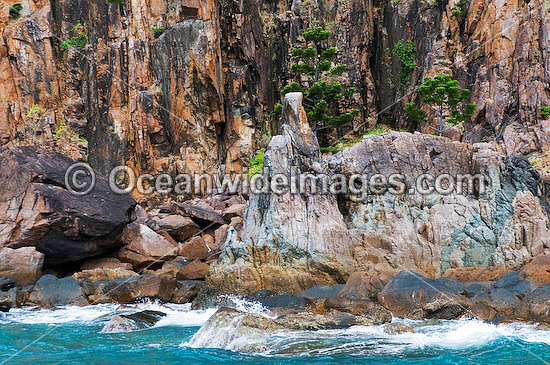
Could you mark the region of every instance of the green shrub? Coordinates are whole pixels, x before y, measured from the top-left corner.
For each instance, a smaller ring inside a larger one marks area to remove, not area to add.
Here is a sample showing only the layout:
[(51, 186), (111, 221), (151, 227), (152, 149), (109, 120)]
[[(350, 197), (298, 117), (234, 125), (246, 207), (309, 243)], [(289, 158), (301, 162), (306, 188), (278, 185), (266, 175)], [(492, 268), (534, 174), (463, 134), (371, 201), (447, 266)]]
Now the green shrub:
[(23, 9), (21, 4), (19, 3), (13, 3), (9, 8), (9, 18), (13, 20), (17, 19), (20, 17), (20, 13), (22, 10)]
[(400, 84), (403, 89), (407, 88), (409, 83), (409, 79), (410, 73), (416, 70), (415, 59), (415, 45), (412, 41), (404, 42), (401, 40), (396, 43), (392, 49), (391, 54), (398, 57), (401, 63), (402, 68), (400, 72)]
[(335, 153), (339, 152), (343, 150), (343, 147), (321, 147), (320, 150), (323, 153)]
[(83, 48), (85, 47), (88, 41), (88, 36), (83, 30), (83, 26), (79, 23), (72, 28), (72, 33), (76, 35), (69, 39), (62, 42), (60, 47), (64, 50), (67, 50), (72, 47)]
[[(338, 49), (328, 45), (331, 32), (319, 26), (303, 30), (302, 37), (304, 41), (300, 47), (292, 48), (292, 60), (290, 68), (298, 81), (294, 81), (283, 87), (281, 91), (282, 96), (290, 92), (302, 92), (304, 96), (304, 106), (312, 131), (316, 136), (318, 130), (349, 123), (361, 113), (357, 108), (346, 112), (341, 111), (340, 100), (351, 97), (357, 91), (352, 87), (345, 87), (338, 81), (333, 82), (332, 77), (340, 75), (346, 70), (346, 66), (337, 62)], [(274, 110), (273, 118), (277, 116), (278, 111)]]
[(124, 4), (124, 0), (105, 0), (108, 2), (106, 3), (113, 4), (118, 4), (122, 5)]
[(86, 141), (85, 139), (80, 137), (72, 130), (66, 125), (64, 121), (61, 121), (56, 127), (54, 136), (56, 140), (65, 139), (73, 140)]
[(248, 177), (250, 178), (258, 174), (261, 174), (263, 170), (264, 162), (264, 158), (265, 148), (262, 148), (254, 158), (250, 162), (250, 166), (248, 172)]
[[(472, 92), (468, 89), (461, 89), (458, 85), (458, 81), (453, 79), (448, 75), (440, 74), (433, 77), (426, 77), (418, 90), (420, 100), (434, 109), (439, 114), (438, 133), (440, 135), (447, 129), (446, 124), (459, 125), (468, 120), (475, 112), (476, 104), (466, 103), (470, 98)], [(426, 115), (415, 103), (407, 103), (406, 108), (407, 115), (410, 119), (417, 122), (424, 122)]]
[(544, 119), (550, 119), (550, 106), (541, 106), (541, 117)]
[(163, 27), (154, 27), (150, 29), (153, 32), (154, 38), (158, 38), (164, 33), (166, 29)]
[(458, 2), (457, 2), (453, 8), (452, 9), (451, 14), (457, 18), (461, 19), (467, 16), (466, 7), (466, 1), (462, 0)]

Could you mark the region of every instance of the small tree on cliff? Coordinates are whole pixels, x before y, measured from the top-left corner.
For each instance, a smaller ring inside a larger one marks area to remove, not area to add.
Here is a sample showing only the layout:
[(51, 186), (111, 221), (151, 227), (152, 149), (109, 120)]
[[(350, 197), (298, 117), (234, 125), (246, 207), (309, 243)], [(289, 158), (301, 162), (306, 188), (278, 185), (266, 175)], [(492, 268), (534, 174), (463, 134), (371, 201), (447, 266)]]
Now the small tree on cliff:
[[(440, 136), (449, 127), (445, 124), (458, 125), (469, 119), (474, 114), (476, 104), (464, 103), (470, 99), (471, 91), (468, 89), (462, 89), (458, 87), (458, 81), (453, 79), (449, 76), (440, 74), (432, 78), (427, 76), (419, 89), (419, 99), (431, 107), (438, 113), (439, 121), (437, 131)], [(410, 119), (416, 122), (426, 122), (426, 113), (418, 108), (415, 103), (408, 103), (405, 110)]]
[[(331, 82), (329, 78), (341, 75), (347, 68), (343, 65), (334, 63), (338, 50), (334, 47), (329, 47), (327, 43), (331, 33), (320, 27), (306, 29), (302, 34), (304, 41), (302, 47), (293, 47), (293, 61), (291, 65), (291, 70), (295, 74), (296, 80), (285, 86), (281, 91), (282, 96), (290, 92), (300, 91), (304, 94), (304, 104), (309, 122), (315, 135), (321, 129), (344, 124), (351, 122), (359, 113), (358, 109), (346, 112), (340, 112), (338, 103), (342, 98), (352, 96), (355, 92), (354, 88), (344, 88), (340, 82)], [(279, 118), (282, 109), (279, 103), (274, 109), (271, 118)]]

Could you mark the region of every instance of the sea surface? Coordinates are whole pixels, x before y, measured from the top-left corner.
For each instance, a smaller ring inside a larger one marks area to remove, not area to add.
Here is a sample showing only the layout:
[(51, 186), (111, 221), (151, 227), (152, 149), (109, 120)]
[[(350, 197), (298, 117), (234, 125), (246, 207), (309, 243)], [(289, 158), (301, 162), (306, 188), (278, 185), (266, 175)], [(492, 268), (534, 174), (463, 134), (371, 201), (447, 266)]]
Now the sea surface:
[[(242, 338), (230, 344), (220, 340), (231, 328), (206, 333), (211, 338), (191, 340), (200, 327), (216, 310), (192, 311), (189, 305), (162, 305), (158, 303), (138, 304), (138, 309), (149, 309), (163, 311), (168, 315), (151, 328), (135, 332), (106, 334), (100, 332), (108, 315), (117, 309), (118, 305), (98, 305), (86, 307), (65, 307), (54, 310), (13, 309), (8, 313), (0, 313), (0, 363), (29, 364), (189, 364), (226, 363), (283, 364), (322, 364), (327, 363), (350, 364), (370, 363), (379, 364), (531, 364), (550, 363), (550, 331), (537, 330), (536, 325), (518, 324), (495, 325), (475, 320), (443, 321), (405, 321), (417, 332), (397, 335), (385, 334), (382, 326), (355, 326), (344, 330), (302, 331), (269, 334), (262, 338)], [(263, 343), (268, 350), (258, 353), (242, 353), (237, 350), (248, 343)], [(269, 311), (256, 304), (242, 302), (240, 309), (267, 315)], [(193, 343), (209, 343), (208, 347), (194, 348)]]

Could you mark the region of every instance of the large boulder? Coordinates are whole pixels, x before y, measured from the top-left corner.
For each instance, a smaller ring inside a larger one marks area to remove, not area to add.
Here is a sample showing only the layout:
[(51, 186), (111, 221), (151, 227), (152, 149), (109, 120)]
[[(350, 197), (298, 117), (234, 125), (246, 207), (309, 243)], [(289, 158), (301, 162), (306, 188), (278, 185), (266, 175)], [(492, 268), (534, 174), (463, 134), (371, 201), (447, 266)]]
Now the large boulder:
[(81, 306), (89, 304), (79, 283), (73, 277), (58, 278), (52, 275), (46, 274), (41, 277), (36, 283), (30, 294), (27, 304), (34, 305), (38, 305), (42, 307), (52, 307), (70, 305), (74, 305)]
[[(11, 149), (4, 149), (0, 154), (0, 186), (0, 246), (15, 248), (33, 245), (39, 251), (45, 254), (45, 263), (58, 264), (75, 261), (100, 254), (118, 245), (118, 240), (126, 224), (130, 221), (135, 202), (130, 195), (118, 195), (112, 192), (106, 179), (97, 173), (95, 186), (88, 194), (81, 196), (71, 193), (65, 181), (65, 174), (69, 167), (77, 162), (58, 153), (42, 150), (36, 147), (25, 146)], [(82, 183), (91, 183), (90, 179), (82, 179)]]
[(416, 319), (433, 317), (437, 318), (450, 319), (457, 318), (467, 310), (466, 298), (461, 296), (464, 290), (462, 284), (455, 280), (447, 278), (431, 279), (410, 271), (403, 271), (392, 278), (378, 295), (379, 302), (386, 308), (391, 311), (394, 316)]
[(191, 261), (186, 258), (181, 258), (171, 261), (165, 262), (162, 268), (162, 272), (169, 273), (175, 278), (179, 280), (190, 280), (203, 279), (205, 278), (209, 268), (209, 265), (199, 260), (195, 260)]
[(35, 247), (24, 247), (17, 249), (12, 249), (5, 247), (0, 249), (0, 275), (14, 280), (21, 285), (33, 284), (40, 278), (44, 259), (44, 254), (37, 251)]
[(137, 269), (151, 265), (157, 262), (163, 262), (175, 258), (177, 254), (177, 246), (160, 235), (145, 225), (135, 222), (128, 225), (124, 230), (123, 240), (125, 244), (118, 252), (118, 257), (121, 261), (131, 263)]
[(206, 244), (204, 240), (201, 236), (196, 236), (192, 238), (187, 242), (185, 242), (179, 250), (179, 255), (187, 258), (191, 260), (197, 259), (202, 260), (206, 259), (208, 255), (211, 250)]
[(80, 270), (92, 270), (101, 268), (102, 269), (117, 269), (133, 270), (133, 266), (129, 263), (123, 263), (116, 258), (108, 257), (102, 258), (94, 258), (87, 261), (81, 266)]
[(169, 301), (173, 295), (176, 286), (176, 282), (174, 278), (168, 275), (141, 274), (143, 275), (113, 280), (93, 282), (90, 280), (83, 280), (81, 284), (87, 296), (92, 303), (130, 303), (138, 299), (145, 298), (156, 298), (165, 301)]
[(167, 315), (163, 312), (148, 310), (127, 314), (118, 314), (113, 316), (104, 326), (100, 332), (103, 333), (116, 333), (137, 331), (149, 328), (153, 326), (161, 319)]
[(532, 288), (536, 288), (543, 285), (550, 284), (550, 255), (541, 255), (536, 257), (529, 263), (522, 268), (519, 273), (520, 277), (530, 282)]
[(155, 220), (159, 227), (161, 229), (167, 232), (177, 239), (182, 242), (186, 240), (200, 232), (200, 228), (193, 220), (188, 217), (173, 214), (171, 215), (167, 215), (161, 218)]
[(343, 289), (338, 294), (338, 296), (356, 300), (369, 300), (376, 299), (378, 294), (384, 287), (389, 280), (396, 273), (388, 272), (364, 271), (360, 271), (358, 272), (354, 272), (348, 279)]

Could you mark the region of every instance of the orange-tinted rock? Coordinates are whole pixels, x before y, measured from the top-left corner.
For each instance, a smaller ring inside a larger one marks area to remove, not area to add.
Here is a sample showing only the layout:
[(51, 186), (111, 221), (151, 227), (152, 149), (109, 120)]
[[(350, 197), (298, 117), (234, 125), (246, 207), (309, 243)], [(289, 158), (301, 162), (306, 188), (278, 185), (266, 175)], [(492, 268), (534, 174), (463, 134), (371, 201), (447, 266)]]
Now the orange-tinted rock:
[(338, 296), (356, 300), (367, 300), (376, 299), (377, 295), (384, 287), (390, 278), (396, 274), (396, 272), (378, 272), (374, 271), (361, 271), (352, 273), (348, 279), (344, 288), (338, 294)]
[(15, 281), (21, 285), (34, 284), (40, 277), (42, 273), (42, 268), (44, 260), (44, 254), (39, 252), (33, 247), (24, 247), (19, 249), (3, 248), (0, 249), (0, 277), (6, 277)]
[(133, 270), (132, 264), (128, 263), (123, 263), (116, 258), (106, 257), (104, 258), (99, 258), (91, 259), (85, 262), (81, 267), (82, 271), (86, 270), (103, 269), (116, 269)]
[(521, 269), (520, 276), (530, 282), (533, 289), (546, 284), (550, 284), (550, 255), (539, 255)]
[(204, 279), (209, 269), (209, 265), (199, 260), (195, 260), (190, 263), (182, 267), (177, 274), (176, 277), (179, 280), (189, 280)]
[(175, 238), (182, 242), (188, 239), (196, 234), (200, 231), (200, 227), (194, 222), (190, 218), (179, 215), (169, 215), (156, 221), (160, 228), (171, 234)]
[(157, 261), (166, 261), (174, 258), (177, 254), (177, 247), (160, 235), (156, 233), (148, 227), (142, 224), (132, 223), (125, 228), (123, 238), (125, 245), (118, 251), (118, 258), (124, 262), (129, 262), (133, 264), (136, 269), (153, 263)]
[(487, 267), (461, 267), (459, 268), (451, 268), (446, 271), (443, 276), (465, 283), (468, 282), (474, 282), (495, 281), (501, 278), (505, 274), (512, 271), (505, 268)]
[(206, 245), (202, 237), (197, 236), (186, 242), (185, 242), (179, 250), (177, 255), (185, 257), (191, 260), (198, 259), (203, 260), (207, 257), (210, 250)]

